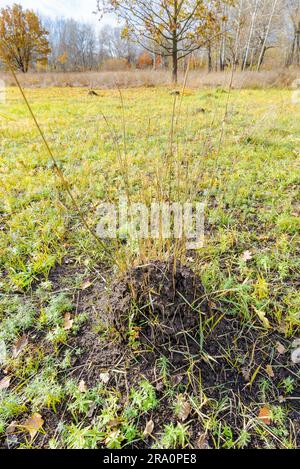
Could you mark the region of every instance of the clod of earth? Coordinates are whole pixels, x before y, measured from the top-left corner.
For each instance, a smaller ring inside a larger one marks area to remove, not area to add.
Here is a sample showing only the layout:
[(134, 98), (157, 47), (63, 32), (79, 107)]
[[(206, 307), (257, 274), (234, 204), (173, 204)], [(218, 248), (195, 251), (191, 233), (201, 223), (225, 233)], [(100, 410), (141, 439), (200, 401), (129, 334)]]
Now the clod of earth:
[[(288, 343), (282, 336), (267, 329), (263, 330), (260, 323), (244, 324), (230, 315), (230, 309), (224, 310), (222, 306), (211, 308), (200, 279), (191, 269), (171, 259), (169, 262), (155, 262), (133, 269), (122, 279), (112, 285), (110, 297), (110, 321), (120, 336), (120, 347), (129, 354), (128, 383), (134, 385), (137, 376), (143, 375), (153, 382), (157, 380), (157, 364), (160, 359), (167, 359), (170, 379), (174, 386), (180, 385), (191, 386), (197, 394), (204, 391), (207, 398), (219, 401), (222, 397), (236, 395), (242, 403), (253, 410), (253, 415), (258, 415), (258, 396), (260, 396), (262, 379), (268, 380), (270, 391), (265, 401), (271, 400), (282, 384), (292, 378), (289, 370)], [(297, 400), (289, 402), (290, 417), (298, 429)], [(228, 425), (233, 424), (233, 417), (238, 425), (242, 425), (242, 420), (229, 414), (226, 418)], [(292, 398), (299, 396), (299, 385), (295, 382)], [(160, 392), (159, 383), (156, 389)]]
[(99, 97), (99, 94), (93, 90), (89, 90), (88, 95), (89, 96), (94, 96)]
[(198, 108), (195, 110), (195, 114), (205, 114), (206, 112), (207, 111), (203, 108)]
[(138, 332), (138, 339), (147, 355), (147, 360), (156, 358), (159, 353), (165, 356), (175, 364), (180, 363), (185, 360), (185, 356), (199, 352), (199, 325), (208, 311), (208, 305), (203, 287), (200, 280), (191, 269), (171, 260), (167, 262), (154, 262), (144, 266), (138, 267), (129, 272), (123, 281), (113, 284), (110, 303), (112, 320), (115, 327), (121, 335), (123, 341), (128, 342), (132, 329)]

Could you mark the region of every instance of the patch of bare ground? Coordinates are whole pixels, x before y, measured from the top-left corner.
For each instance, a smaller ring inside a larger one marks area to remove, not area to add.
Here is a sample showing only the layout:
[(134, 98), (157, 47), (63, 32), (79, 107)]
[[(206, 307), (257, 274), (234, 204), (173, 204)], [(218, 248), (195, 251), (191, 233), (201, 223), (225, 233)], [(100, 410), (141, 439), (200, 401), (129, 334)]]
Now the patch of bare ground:
[[(108, 336), (101, 336), (93, 331), (93, 319), (85, 328), (76, 340), (76, 345), (84, 351), (76, 364), (76, 372), (91, 386), (96, 385), (100, 378), (100, 373), (109, 372), (111, 378), (109, 384), (124, 396), (124, 405), (132, 387), (137, 386), (142, 378), (149, 380), (156, 388), (160, 404), (154, 416), (157, 428), (162, 428), (166, 422), (177, 422), (166, 391), (166, 382), (160, 371), (160, 361), (166, 359), (168, 364), (168, 380), (174, 390), (202, 398), (203, 412), (223, 401), (225, 406), (220, 408), (219, 417), (238, 433), (242, 429), (246, 418), (256, 419), (261, 408), (267, 404), (281, 407), (288, 417), (300, 446), (300, 404), (299, 367), (291, 362), (291, 343), (278, 333), (265, 331), (258, 323), (244, 323), (230, 315), (230, 310), (225, 314), (207, 298), (200, 281), (191, 269), (171, 261), (167, 263), (155, 262), (133, 269), (122, 279), (112, 283), (108, 297), (106, 291), (104, 303), (110, 327)], [(195, 412), (191, 420), (191, 432), (196, 437), (201, 431), (202, 423)], [(286, 395), (284, 385), (291, 378), (294, 383), (293, 394)], [(251, 447), (261, 447), (262, 443), (258, 438), (251, 441)], [(274, 429), (274, 447), (281, 445)], [(271, 425), (268, 429), (272, 438), (273, 429)], [(146, 415), (141, 421), (142, 425), (147, 421)], [(265, 389), (262, 383), (268, 383)]]
[[(104, 374), (110, 376), (106, 387), (121, 396), (121, 404), (125, 407), (132, 389), (138, 387), (142, 379), (148, 380), (155, 388), (158, 399), (158, 407), (149, 414), (142, 412), (138, 420), (141, 433), (150, 418), (155, 422), (155, 431), (159, 436), (166, 424), (177, 423), (172, 395), (181, 394), (198, 402), (201, 408), (192, 407), (188, 419), (191, 448), (198, 448), (199, 438), (206, 432), (205, 447), (215, 447), (214, 430), (205, 427), (205, 417), (217, 412), (217, 418), (234, 430), (233, 438), (237, 439), (246, 422), (249, 431), (259, 415), (259, 411), (266, 406), (275, 406), (281, 409), (287, 417), (298, 447), (300, 447), (300, 387), (299, 383), (300, 367), (291, 363), (291, 341), (286, 339), (279, 333), (264, 330), (258, 323), (243, 322), (240, 318), (233, 317), (223, 304), (214, 304), (213, 298), (207, 298), (200, 280), (191, 269), (172, 260), (168, 262), (157, 261), (133, 269), (120, 279), (112, 280), (110, 273), (91, 275), (84, 288), (74, 290), (73, 294), (76, 301), (76, 314), (88, 313), (88, 320), (77, 335), (69, 340), (67, 347), (80, 351), (66, 372), (68, 377), (85, 382), (88, 389), (98, 386)], [(49, 440), (58, 435), (60, 426), (73, 420), (68, 408), (68, 402), (63, 402), (55, 411), (50, 409), (43, 412), (45, 433), (37, 437), (36, 446), (47, 448)], [(67, 277), (69, 282), (77, 269), (74, 264), (66, 263), (51, 273), (51, 279), (57, 291), (61, 291)], [(278, 433), (278, 428), (271, 424), (265, 427), (274, 447), (282, 448), (282, 439)], [(248, 448), (261, 448), (265, 445), (256, 433), (248, 444)], [(86, 424), (92, 423), (102, 409), (96, 407), (91, 409)], [(22, 435), (14, 443), (8, 435), (4, 447), (10, 442), (11, 447), (18, 446), (22, 441)], [(151, 438), (148, 443), (143, 442), (133, 443), (132, 448), (151, 447)], [(292, 393), (286, 393), (285, 384), (290, 378), (294, 384)], [(164, 360), (167, 365), (167, 374), (162, 373), (161, 364)]]

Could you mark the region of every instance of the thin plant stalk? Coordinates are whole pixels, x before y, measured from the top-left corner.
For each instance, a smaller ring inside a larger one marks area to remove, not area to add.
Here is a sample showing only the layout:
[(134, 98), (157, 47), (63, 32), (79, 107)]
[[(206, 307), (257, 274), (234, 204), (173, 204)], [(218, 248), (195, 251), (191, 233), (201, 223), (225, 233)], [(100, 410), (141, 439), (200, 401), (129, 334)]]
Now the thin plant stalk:
[[(53, 164), (55, 170), (58, 176), (61, 181), (63, 186), (71, 201), (73, 206), (79, 217), (81, 221), (84, 226), (96, 241), (104, 250), (109, 256), (111, 258), (115, 261), (110, 252), (108, 252), (107, 246), (96, 234), (89, 225), (89, 224), (86, 218), (78, 204), (70, 188), (70, 186), (61, 169), (58, 164), (53, 152), (48, 143), (44, 133), (41, 128), (30, 104), (22, 87), (12, 66), (6, 58), (6, 62), (19, 90), (36, 127), (44, 145), (48, 154), (50, 157)], [(4, 53), (4, 57), (6, 57)]]

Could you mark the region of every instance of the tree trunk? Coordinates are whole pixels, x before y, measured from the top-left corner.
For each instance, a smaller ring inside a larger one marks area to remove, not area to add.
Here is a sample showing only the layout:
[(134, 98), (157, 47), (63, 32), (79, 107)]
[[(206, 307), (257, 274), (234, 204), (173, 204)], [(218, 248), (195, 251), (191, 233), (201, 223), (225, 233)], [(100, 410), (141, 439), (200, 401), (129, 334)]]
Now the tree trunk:
[(290, 52), (288, 55), (286, 62), (286, 66), (290, 66), (294, 64), (298, 65), (299, 67), (300, 63), (300, 22), (297, 26), (297, 24), (294, 25), (294, 34), (293, 41), (291, 47)]
[(20, 67), (19, 67), (21, 72), (25, 74), (26, 73), (26, 69), (25, 60), (21, 59), (20, 60)]
[(241, 0), (239, 4), (238, 22), (238, 26), (235, 39), (235, 44), (233, 52), (233, 65), (235, 72), (240, 62), (241, 52), (241, 37), (242, 17), (242, 13), (244, 5), (244, 0)]
[(298, 24), (298, 27), (296, 35), (297, 39), (296, 40), (296, 63), (298, 67), (300, 64), (300, 21)]
[(259, 2), (260, 1), (256, 0), (255, 7), (254, 11), (252, 15), (251, 24), (248, 38), (247, 42), (245, 55), (242, 67), (242, 71), (246, 70), (246, 69), (248, 65), (248, 61), (251, 45), (251, 43), (253, 35), (255, 29), (255, 25), (258, 9)]
[[(221, 37), (219, 54), (220, 70), (221, 71), (223, 72), (225, 69), (226, 49), (226, 35), (227, 23), (225, 20), (222, 24)], [(226, 18), (227, 12), (226, 5), (224, 6), (223, 17)]]
[(292, 65), (294, 60), (295, 51), (296, 45), (296, 35), (294, 35), (294, 36), (291, 48), (287, 58), (286, 65), (288, 67)]
[(262, 66), (264, 62), (265, 56), (267, 51), (267, 47), (264, 46), (264, 47), (261, 52), (261, 54), (259, 58), (258, 66), (257, 67), (257, 71), (260, 71)]
[(212, 51), (211, 44), (209, 43), (207, 51), (208, 51), (208, 72), (211, 73), (213, 69), (212, 56)]
[(173, 24), (172, 45), (172, 67), (173, 65), (172, 75), (173, 83), (177, 84), (178, 80), (178, 40), (177, 33), (178, 11), (178, 0), (175, 0), (174, 3)]
[(178, 48), (177, 39), (176, 35), (173, 35), (173, 41), (172, 60), (172, 75), (173, 83), (177, 84), (178, 80)]
[(258, 60), (257, 71), (260, 71), (261, 66), (262, 66), (267, 48), (266, 46), (269, 35), (270, 32), (273, 19), (273, 18), (275, 14), (278, 1), (279, 0), (275, 0), (273, 6), (272, 12), (271, 12), (267, 28), (265, 36), (263, 42), (260, 55)]

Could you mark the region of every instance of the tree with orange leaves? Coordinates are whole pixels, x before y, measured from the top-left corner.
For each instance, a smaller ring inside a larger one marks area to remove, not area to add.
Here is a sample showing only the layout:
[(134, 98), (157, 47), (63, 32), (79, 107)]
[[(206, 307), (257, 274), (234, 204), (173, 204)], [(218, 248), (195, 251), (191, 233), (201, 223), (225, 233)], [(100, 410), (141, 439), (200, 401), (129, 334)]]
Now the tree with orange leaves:
[(11, 7), (2, 8), (0, 12), (0, 57), (10, 64), (15, 69), (27, 73), (31, 63), (37, 60), (40, 64), (47, 62), (47, 56), (51, 51), (47, 37), (48, 33), (43, 27), (37, 15), (31, 10), (23, 10), (21, 5), (15, 4)]
[(138, 58), (137, 64), (138, 68), (143, 69), (149, 68), (153, 66), (153, 59), (151, 56), (148, 52), (143, 52)]

